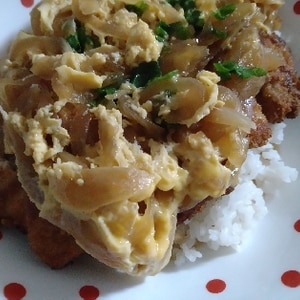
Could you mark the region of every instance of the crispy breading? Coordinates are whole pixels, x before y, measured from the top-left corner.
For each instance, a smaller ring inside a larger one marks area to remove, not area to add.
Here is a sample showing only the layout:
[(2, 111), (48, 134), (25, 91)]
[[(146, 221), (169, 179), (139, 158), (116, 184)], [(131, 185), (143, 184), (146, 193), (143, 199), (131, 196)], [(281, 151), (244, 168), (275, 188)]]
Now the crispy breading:
[(261, 105), (259, 105), (255, 99), (251, 100), (253, 101), (252, 107), (253, 111), (252, 121), (255, 123), (256, 127), (255, 129), (251, 129), (249, 136), (249, 147), (252, 148), (260, 147), (266, 144), (271, 136), (272, 132), (268, 121), (266, 117), (263, 113), (262, 110)]
[(8, 160), (4, 160), (0, 162), (0, 175), (1, 179), (0, 184), (0, 217), (2, 225), (9, 225), (21, 227), (25, 232), (26, 228), (26, 218), (25, 209), (27, 200), (27, 196), (17, 179), (16, 173), (10, 166)]
[(281, 54), (285, 61), (285, 64), (273, 71), (268, 73), (265, 83), (257, 97), (258, 103), (262, 106), (262, 110), (269, 122), (274, 123), (282, 122), (286, 118), (294, 118), (299, 114), (300, 98), (300, 83), (294, 64), (292, 54), (285, 41), (275, 34), (268, 34), (261, 32), (261, 40), (263, 44)]
[[(4, 150), (2, 126), (2, 120), (0, 115), (0, 175), (2, 179), (0, 183), (0, 220), (3, 225), (20, 227), (27, 234), (29, 242), (34, 252), (46, 263), (52, 268), (61, 268), (79, 256), (83, 251), (69, 234), (50, 223), (46, 220), (39, 217), (39, 211), (29, 199), (18, 180), (14, 164), (6, 159), (1, 161), (4, 156)], [(265, 84), (259, 94), (252, 99), (253, 103), (249, 106), (252, 110), (252, 121), (256, 124), (256, 128), (251, 130), (249, 136), (249, 143), (252, 148), (264, 145), (271, 136), (271, 130), (268, 122), (280, 122), (286, 118), (293, 118), (298, 115), (300, 94), (299, 90), (300, 84), (293, 63), (291, 52), (283, 40), (276, 35), (261, 32), (261, 42), (268, 48), (273, 49), (283, 57), (284, 65), (268, 73)], [(82, 111), (79, 115), (80, 122), (74, 121), (73, 112), (81, 109), (80, 104), (76, 103), (65, 107), (58, 116), (62, 119), (63, 127), (60, 127), (62, 136), (68, 137), (62, 134), (67, 130), (74, 141), (71, 147), (74, 155), (82, 154), (85, 143), (77, 145), (81, 137), (81, 132), (78, 128), (82, 129), (84, 133), (88, 132), (89, 121), (93, 118), (85, 112), (86, 105), (82, 106)], [(180, 224), (202, 210), (208, 201), (213, 201), (213, 197), (209, 196), (193, 207), (182, 211), (177, 216), (177, 222)], [(179, 130), (174, 133), (178, 140), (184, 139), (189, 130), (194, 134), (201, 130), (200, 123), (193, 119), (186, 124), (186, 120), (181, 124), (194, 125), (189, 128), (182, 125)], [(137, 46), (143, 46), (144, 38), (140, 41), (133, 38), (128, 41), (133, 41), (127, 51), (135, 53)], [(48, 89), (41, 84), (35, 95), (36, 105), (44, 93), (48, 94)], [(148, 58), (150, 48), (145, 46), (140, 49), (143, 60), (147, 54), (146, 60), (151, 60), (153, 57)], [(155, 36), (150, 32), (149, 38), (159, 51), (161, 46), (155, 39)], [(146, 205), (142, 200), (139, 213), (143, 215)], [(176, 115), (166, 120), (172, 124), (177, 122)], [(101, 77), (95, 78), (93, 73), (93, 85), (100, 82)], [(24, 152), (24, 148), (16, 147), (20, 152), (21, 162)], [(159, 54), (157, 50), (151, 53), (157, 61)], [(98, 136), (98, 127), (95, 126), (96, 138), (91, 140), (96, 143)], [(49, 117), (48, 121), (59, 124), (58, 120)], [(135, 31), (139, 37), (141, 27), (137, 27)], [(71, 51), (69, 58), (79, 57)], [(159, 125), (148, 122), (151, 126), (157, 129)], [(33, 172), (29, 171), (25, 173), (30, 179)], [(41, 71), (36, 63), (34, 70), (36, 72)], [(217, 88), (212, 90), (212, 95), (217, 95)], [(191, 45), (187, 46), (186, 53), (190, 53)], [(74, 71), (69, 71), (72, 76), (79, 75)], [(232, 191), (231, 186), (226, 190), (226, 194)], [(192, 140), (191, 145), (196, 146), (196, 140)], [(26, 171), (31, 161), (23, 167)], [(102, 116), (103, 112), (99, 109), (98, 114)], [(195, 49), (200, 50), (195, 42)], [(211, 82), (206, 77), (205, 83)], [(86, 122), (81, 122), (84, 115)], [(259, 86), (258, 91), (261, 86), (259, 82), (255, 87)], [(213, 87), (218, 86), (213, 81)], [(70, 126), (67, 121), (73, 121)], [(259, 81), (263, 84), (264, 78)], [(33, 105), (30, 99), (29, 106)], [(236, 47), (239, 52), (241, 47)], [(134, 31), (130, 30), (130, 36)], [(208, 54), (207, 48), (204, 54)], [(217, 100), (217, 96), (211, 99)], [(88, 124), (85, 128), (82, 124)], [(54, 141), (49, 139), (50, 144)], [(124, 58), (128, 61), (128, 56)], [(52, 131), (57, 133), (57, 129)], [(186, 83), (184, 78), (182, 82)], [(17, 146), (17, 142), (13, 139)]]
[(300, 99), (300, 92), (298, 88), (299, 82), (295, 71), (292, 67), (286, 66), (280, 66), (278, 69), (268, 74), (266, 82), (261, 91), (257, 97), (258, 102), (261, 104), (263, 113), (267, 118), (269, 122), (273, 123), (277, 123), (281, 122), (286, 118), (294, 118), (298, 115), (299, 111)]
[(0, 184), (0, 220), (2, 225), (7, 226), (15, 226), (19, 228), (27, 234), (30, 245), (33, 250), (41, 260), (52, 268), (61, 268), (68, 264), (81, 254), (84, 251), (75, 243), (74, 238), (42, 218), (38, 217), (38, 211), (34, 205), (29, 199), (18, 180), (15, 171), (7, 160), (0, 160), (0, 175), (1, 179)]
[(57, 269), (62, 268), (71, 262), (76, 258), (84, 252), (76, 243), (73, 237), (64, 231), (53, 225), (46, 220), (38, 216), (38, 211), (34, 205), (31, 202), (29, 208), (29, 212), (27, 215), (27, 234), (30, 245), (32, 249), (38, 256), (41, 260), (52, 268)]

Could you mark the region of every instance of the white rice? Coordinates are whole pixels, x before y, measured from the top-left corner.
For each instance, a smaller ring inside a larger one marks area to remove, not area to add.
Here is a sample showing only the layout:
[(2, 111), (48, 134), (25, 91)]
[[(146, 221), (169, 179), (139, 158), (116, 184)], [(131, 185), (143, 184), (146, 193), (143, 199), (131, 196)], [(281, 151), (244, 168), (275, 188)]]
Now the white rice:
[(280, 190), (275, 188), (280, 187), (282, 182), (291, 182), (297, 179), (298, 173), (296, 169), (286, 166), (283, 162), (277, 149), (283, 140), (283, 131), (286, 125), (283, 123), (272, 125), (273, 135), (268, 144), (262, 147), (249, 150), (246, 160), (241, 169), (239, 179), (239, 183), (233, 192), (217, 201), (211, 201), (209, 205), (202, 212), (178, 227), (178, 242), (174, 249), (174, 253), (175, 264), (179, 265), (187, 261), (193, 262), (198, 258), (202, 257), (201, 249), (204, 243), (211, 249), (216, 250), (224, 246), (239, 250), (250, 232), (258, 221), (262, 219), (267, 213), (266, 201), (274, 198)]

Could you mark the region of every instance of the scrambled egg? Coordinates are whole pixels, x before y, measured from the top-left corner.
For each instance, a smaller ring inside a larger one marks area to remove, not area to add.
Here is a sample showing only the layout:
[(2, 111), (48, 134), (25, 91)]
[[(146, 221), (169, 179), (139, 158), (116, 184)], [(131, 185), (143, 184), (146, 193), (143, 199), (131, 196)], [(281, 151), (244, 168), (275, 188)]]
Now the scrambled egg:
[[(132, 10), (137, 3), (131, 0), (115, 1), (44, 0), (31, 12), (33, 33), (20, 33), (11, 48), (9, 61), (1, 75), (5, 80), (6, 89), (1, 90), (1, 102), (5, 124), (7, 149), (11, 149), (16, 155), (18, 167), (22, 167), (24, 153), (38, 178), (34, 183), (20, 174), (20, 179), (29, 194), (35, 184), (42, 194), (42, 200), (32, 199), (40, 210), (40, 215), (73, 235), (79, 245), (87, 252), (108, 265), (133, 275), (155, 274), (169, 262), (176, 228), (176, 217), (178, 212), (188, 209), (205, 199), (220, 197), (234, 182), (234, 177), (245, 157), (247, 148), (246, 135), (253, 126), (251, 121), (241, 129), (239, 119), (247, 119), (239, 104), (231, 105), (221, 99), (219, 85), (220, 77), (214, 72), (200, 68), (164, 74), (142, 86), (136, 85), (130, 80), (131, 72), (144, 63), (158, 62), (167, 47), (163, 40), (157, 37), (157, 24), (182, 24), (190, 30), (183, 11), (165, 1), (147, 0), (138, 3), (145, 4), (145, 10), (140, 14)], [(211, 12), (217, 9), (218, 1), (197, 1), (194, 8), (203, 10), (204, 21), (210, 18)], [(217, 110), (221, 116), (224, 111), (233, 110), (240, 116), (231, 124), (224, 124), (211, 113)], [(208, 116), (220, 135), (213, 137), (204, 129)], [(227, 154), (223, 151), (224, 138), (227, 142)], [(190, 38), (185, 45), (185, 49), (189, 49)], [(253, 6), (257, 15), (260, 8)]]

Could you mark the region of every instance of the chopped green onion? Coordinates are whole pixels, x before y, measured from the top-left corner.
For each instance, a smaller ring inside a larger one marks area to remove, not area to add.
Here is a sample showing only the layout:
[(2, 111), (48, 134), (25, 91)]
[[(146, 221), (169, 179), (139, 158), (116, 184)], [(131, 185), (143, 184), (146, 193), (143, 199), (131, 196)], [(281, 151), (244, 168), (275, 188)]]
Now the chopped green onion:
[(183, 7), (184, 10), (192, 9), (196, 8), (196, 4), (194, 0), (181, 0), (180, 2), (182, 7)]
[(215, 18), (220, 19), (218, 20), (223, 20), (225, 19), (235, 11), (236, 7), (236, 5), (234, 4), (229, 4), (221, 7), (217, 10), (214, 13)]
[(156, 61), (153, 61), (149, 62), (144, 62), (140, 63), (137, 67), (132, 70), (130, 81), (132, 83), (137, 87), (142, 87), (146, 86), (149, 81), (155, 79), (153, 78), (159, 77), (162, 75), (160, 67), (158, 62)]
[(168, 24), (162, 21), (160, 21), (156, 27), (155, 26), (154, 32), (156, 39), (160, 42), (166, 42), (164, 41), (168, 40), (169, 36), (168, 32), (169, 28)]
[(101, 98), (103, 98), (107, 95), (108, 95), (112, 94), (116, 92), (117, 88), (114, 84), (109, 84), (111, 85), (105, 86), (96, 90), (97, 96)]
[(106, 97), (108, 95), (114, 94), (119, 88), (123, 81), (123, 78), (121, 78), (112, 83), (102, 87), (94, 90), (94, 92), (96, 95), (95, 99), (93, 99), (90, 103), (91, 106), (96, 106), (100, 104), (106, 105), (105, 104), (107, 100)]
[(170, 28), (170, 35), (172, 35), (179, 39), (184, 40), (192, 37), (194, 33), (194, 32), (191, 31), (191, 28), (190, 28), (181, 22), (177, 22), (169, 24)]
[(213, 27), (211, 27), (210, 30), (210, 32), (214, 35), (219, 38), (224, 39), (227, 37), (227, 32), (225, 31), (219, 30)]
[(266, 70), (263, 69), (258, 67), (253, 67), (247, 68), (240, 66), (236, 68), (236, 74), (241, 78), (246, 79), (254, 76), (255, 77), (261, 77), (266, 75), (267, 74)]
[(154, 33), (158, 41), (163, 42), (167, 41), (170, 36), (173, 36), (179, 39), (184, 40), (192, 37), (194, 33), (190, 27), (189, 27), (185, 24), (181, 22), (176, 22), (168, 24), (163, 21), (160, 21), (154, 30)]
[(69, 35), (66, 39), (69, 44), (73, 50), (74, 50), (79, 53), (82, 53), (83, 52), (78, 37), (78, 36), (76, 33), (72, 35)]
[(150, 84), (158, 81), (171, 79), (172, 78), (178, 75), (179, 74), (178, 70), (173, 70), (163, 75), (159, 76), (158, 76), (154, 78), (149, 82), (148, 83)]
[(178, 75), (178, 70), (174, 70), (163, 75), (161, 71), (160, 66), (158, 61), (153, 61), (149, 62), (144, 62), (140, 63), (137, 67), (133, 69), (131, 74), (130, 81), (133, 84), (137, 87), (144, 87), (147, 85), (160, 80), (166, 80)]
[(140, 17), (142, 16), (144, 12), (148, 9), (149, 5), (142, 0), (132, 5), (131, 4), (125, 5), (125, 7), (128, 11), (136, 13), (137, 16)]
[(221, 77), (222, 80), (227, 80), (231, 78), (231, 73), (234, 72), (235, 64), (236, 63), (229, 61), (228, 61), (221, 63), (222, 62), (214, 63), (213, 65), (217, 74)]
[(204, 25), (204, 19), (201, 17), (202, 13), (202, 12), (196, 9), (190, 9), (185, 12), (185, 17), (188, 23), (193, 26), (197, 30), (202, 30)]
[(202, 17), (202, 12), (196, 8), (196, 4), (194, 0), (170, 0), (168, 1), (173, 7), (178, 8), (182, 8), (184, 12), (184, 15), (189, 25), (192, 25), (195, 29), (197, 31), (202, 30), (204, 25), (204, 20)]
[(214, 63), (213, 65), (217, 74), (221, 77), (222, 80), (227, 80), (231, 78), (232, 74), (236, 74), (239, 78), (246, 79), (247, 79), (254, 76), (257, 77), (265, 76), (267, 73), (267, 71), (261, 68), (257, 67), (248, 67), (242, 66), (232, 61), (226, 61), (222, 62)]
[(174, 7), (178, 7), (178, 6), (183, 8), (185, 10), (192, 9), (196, 8), (196, 5), (194, 0), (168, 0), (169, 4), (173, 6)]
[(86, 30), (85, 28), (80, 22), (76, 21), (76, 30), (74, 33), (67, 36), (66, 39), (69, 44), (73, 50), (79, 53), (83, 53), (85, 50), (89, 49), (94, 48), (100, 45), (98, 40), (92, 36), (86, 34)]

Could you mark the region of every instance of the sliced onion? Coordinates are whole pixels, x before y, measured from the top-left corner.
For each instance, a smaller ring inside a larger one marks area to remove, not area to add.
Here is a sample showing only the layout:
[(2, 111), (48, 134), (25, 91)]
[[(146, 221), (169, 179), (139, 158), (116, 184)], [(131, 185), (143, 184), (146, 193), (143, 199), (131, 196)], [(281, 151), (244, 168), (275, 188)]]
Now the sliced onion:
[(119, 98), (118, 102), (118, 106), (122, 114), (127, 118), (132, 121), (134, 121), (143, 127), (149, 135), (149, 136), (158, 138), (162, 138), (165, 134), (165, 129), (156, 124), (151, 120), (150, 120), (148, 116), (145, 118), (132, 108), (131, 102), (131, 98), (127, 95), (124, 95)]
[(67, 129), (70, 136), (70, 142), (72, 153), (75, 155), (83, 155), (87, 140), (88, 132), (92, 118), (92, 115), (88, 111), (86, 105), (78, 103), (67, 103), (63, 109), (59, 112), (59, 116), (62, 120), (62, 126)]
[(246, 116), (239, 112), (231, 108), (223, 106), (225, 107), (217, 108), (213, 109), (210, 114), (210, 118), (216, 123), (231, 126), (235, 128), (238, 128), (247, 133), (249, 133), (252, 128), (255, 128), (255, 125), (253, 121)]

